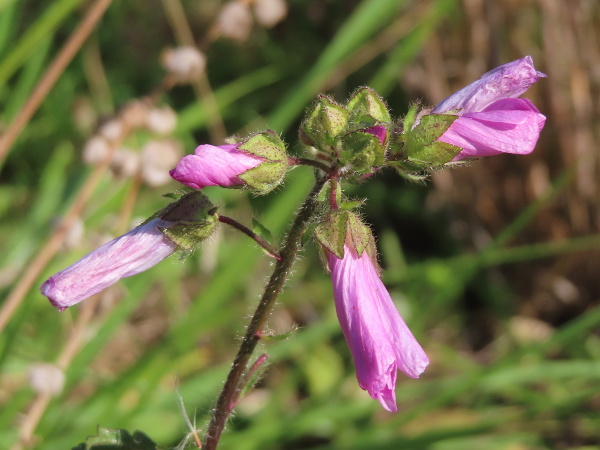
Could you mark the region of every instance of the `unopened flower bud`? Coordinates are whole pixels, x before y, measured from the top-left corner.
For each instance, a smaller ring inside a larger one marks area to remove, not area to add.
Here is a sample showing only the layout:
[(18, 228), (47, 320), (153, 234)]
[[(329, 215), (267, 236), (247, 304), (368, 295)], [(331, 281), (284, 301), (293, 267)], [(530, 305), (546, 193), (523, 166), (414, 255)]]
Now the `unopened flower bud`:
[(161, 135), (169, 135), (174, 132), (177, 124), (177, 115), (169, 106), (164, 106), (159, 108), (154, 108), (150, 110), (146, 118), (146, 127), (152, 132)]
[(329, 97), (324, 95), (319, 95), (316, 103), (307, 111), (306, 118), (301, 127), (302, 133), (306, 141), (311, 142), (313, 146), (321, 151), (335, 154), (335, 148), (336, 139), (343, 134), (347, 127), (350, 114), (346, 108), (339, 104)]
[(192, 188), (201, 189), (207, 186), (236, 187), (247, 187), (260, 194), (268, 193), (280, 183), (288, 167), (288, 158), (285, 152), (285, 145), (276, 133), (269, 130), (254, 135), (244, 141), (237, 144), (228, 144), (219, 146), (203, 145), (196, 148), (195, 154), (185, 156), (170, 173), (174, 179)]
[(217, 19), (217, 23), (222, 36), (239, 42), (245, 42), (252, 28), (252, 16), (249, 7), (245, 2), (235, 1), (235, 0), (227, 3), (223, 6)]
[(265, 28), (270, 28), (281, 22), (286, 17), (288, 9), (285, 0), (254, 0), (253, 4), (254, 12), (257, 22)]
[(198, 78), (204, 72), (206, 64), (206, 56), (196, 48), (191, 46), (184, 46), (182, 47), (172, 48), (164, 51), (161, 58), (163, 65), (168, 72), (175, 76), (178, 81), (183, 82), (188, 82)]

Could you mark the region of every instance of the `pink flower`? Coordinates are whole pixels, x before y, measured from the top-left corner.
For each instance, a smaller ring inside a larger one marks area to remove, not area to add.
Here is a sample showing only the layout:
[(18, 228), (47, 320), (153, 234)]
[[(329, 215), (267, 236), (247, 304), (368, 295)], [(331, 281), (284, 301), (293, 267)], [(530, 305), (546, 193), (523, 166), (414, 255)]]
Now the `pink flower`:
[(455, 157), (454, 161), (472, 157), (488, 156), (502, 153), (529, 154), (534, 148), (546, 119), (529, 100), (517, 98), (542, 77), (547, 75), (535, 70), (531, 56), (526, 57), (501, 66), (485, 74), (478, 80), (450, 96), (435, 107), (430, 113), (435, 114), (455, 114), (459, 116), (438, 140), (460, 147), (462, 151)]
[(380, 402), (385, 409), (392, 412), (397, 411), (395, 392), (397, 370), (400, 370), (410, 377), (417, 378), (425, 369), (429, 362), (425, 353), (401, 317), (366, 251), (359, 256), (352, 246), (344, 244), (344, 258), (339, 259), (332, 253), (326, 252), (333, 285), (336, 310), (343, 332), (354, 358), (359, 386)]
[(170, 171), (171, 177), (183, 184), (196, 189), (201, 189), (207, 186), (220, 186), (224, 187), (241, 186), (245, 182), (238, 177), (247, 171), (260, 165), (265, 160), (239, 149), (237, 145), (228, 145), (219, 146), (207, 145), (201, 145), (197, 147), (194, 154), (183, 157), (174, 169)]
[(53, 306), (57, 307), (61, 311), (103, 290), (123, 278), (135, 275), (148, 269), (164, 259), (176, 250), (177, 246), (162, 233), (158, 228), (168, 228), (173, 223), (159, 219), (154, 219), (105, 244), (65, 269), (52, 276), (42, 284), (40, 289), (42, 294), (48, 298)]

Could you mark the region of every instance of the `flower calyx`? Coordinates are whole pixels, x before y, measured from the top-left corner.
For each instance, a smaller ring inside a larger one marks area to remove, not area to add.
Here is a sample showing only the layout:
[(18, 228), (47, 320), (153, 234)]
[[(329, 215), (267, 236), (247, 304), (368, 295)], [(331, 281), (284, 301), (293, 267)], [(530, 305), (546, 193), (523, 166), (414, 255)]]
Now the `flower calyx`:
[(245, 152), (265, 160), (261, 164), (239, 175), (239, 177), (247, 186), (257, 194), (265, 194), (271, 191), (281, 183), (288, 169), (289, 161), (286, 151), (285, 143), (281, 139), (273, 130), (267, 130), (253, 135), (246, 140), (238, 144), (238, 149)]
[(179, 247), (182, 251), (190, 251), (197, 247), (199, 243), (209, 237), (213, 232), (218, 222), (217, 208), (210, 201), (206, 195), (199, 191), (194, 191), (180, 196), (177, 200), (152, 216), (149, 220), (157, 218), (173, 223), (171, 226), (159, 229), (165, 236)]
[(358, 215), (350, 211), (338, 210), (330, 213), (326, 219), (315, 227), (314, 232), (315, 239), (328, 251), (341, 260), (344, 255), (344, 243), (351, 244), (359, 256), (367, 249), (370, 255), (375, 255), (374, 240), (370, 228), (364, 224)]

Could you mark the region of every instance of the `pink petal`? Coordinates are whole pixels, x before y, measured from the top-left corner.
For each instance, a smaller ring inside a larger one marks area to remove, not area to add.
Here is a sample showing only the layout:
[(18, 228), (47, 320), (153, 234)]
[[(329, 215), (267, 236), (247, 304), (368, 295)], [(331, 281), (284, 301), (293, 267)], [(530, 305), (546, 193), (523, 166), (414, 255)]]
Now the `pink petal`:
[(417, 378), (424, 371), (429, 361), (423, 350), (410, 331), (395, 307), (391, 298), (380, 279), (372, 262), (366, 251), (360, 256), (346, 244), (343, 260), (330, 253), (326, 253), (331, 274), (337, 314), (343, 331), (354, 358), (359, 386), (380, 402), (387, 411), (396, 411), (395, 396), (395, 386), (398, 369), (410, 377)]
[(238, 176), (257, 166), (264, 161), (260, 158), (238, 149), (236, 145), (224, 145), (220, 146), (202, 145), (197, 147), (194, 154), (183, 157), (174, 169), (170, 171), (170, 175), (176, 180), (187, 186), (197, 189), (216, 185), (225, 187), (238, 186), (244, 183)]
[(159, 219), (155, 219), (115, 239), (100, 247), (65, 269), (50, 277), (40, 288), (42, 294), (47, 297), (54, 306), (62, 310), (87, 298), (103, 290), (123, 278), (135, 275), (148, 269), (161, 261), (175, 251), (176, 245), (167, 238), (158, 228), (168, 228), (172, 223)]
[(529, 55), (521, 59), (500, 66), (486, 73), (478, 80), (453, 94), (441, 102), (431, 112), (435, 114), (440, 114), (455, 110), (460, 110), (459, 114), (481, 111), (493, 103), (505, 98), (515, 98), (520, 96), (533, 84), (546, 75), (535, 70), (532, 59)]
[(546, 119), (528, 99), (503, 99), (491, 105), (483, 111), (470, 113), (460, 116), (438, 140), (457, 146), (463, 149), (454, 159), (455, 161), (471, 157), (478, 157), (494, 155), (502, 153), (525, 154), (531, 153), (534, 149)]

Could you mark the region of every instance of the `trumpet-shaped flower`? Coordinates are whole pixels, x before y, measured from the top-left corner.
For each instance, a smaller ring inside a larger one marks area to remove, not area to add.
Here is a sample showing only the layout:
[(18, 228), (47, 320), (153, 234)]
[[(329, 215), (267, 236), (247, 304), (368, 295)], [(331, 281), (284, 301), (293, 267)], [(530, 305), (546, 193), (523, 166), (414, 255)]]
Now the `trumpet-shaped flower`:
[(52, 276), (44, 282), (40, 289), (42, 294), (48, 298), (53, 306), (57, 307), (61, 311), (103, 290), (123, 278), (135, 275), (148, 269), (164, 259), (176, 250), (177, 245), (167, 238), (159, 228), (169, 228), (173, 223), (160, 219), (154, 219), (109, 242), (100, 247), (65, 269)]
[(201, 189), (207, 186), (214, 186), (231, 187), (244, 185), (244, 181), (239, 177), (246, 172), (262, 164), (264, 159), (239, 149), (237, 145), (228, 144), (219, 146), (207, 145), (201, 145), (197, 147), (194, 154), (183, 157), (174, 169), (170, 171), (171, 177), (183, 184), (196, 189)]
[(381, 280), (374, 265), (366, 251), (359, 256), (352, 246), (344, 244), (344, 258), (340, 259), (326, 250), (328, 264), (331, 274), (337, 315), (347, 342), (354, 358), (359, 386), (380, 402), (385, 409), (392, 412), (397, 411), (395, 392), (397, 370), (402, 370), (408, 377), (417, 378), (424, 371), (429, 362), (425, 353), (403, 320)]
[(546, 75), (535, 70), (531, 56), (526, 57), (501, 66), (486, 73), (478, 80), (455, 93), (433, 108), (431, 114), (455, 114), (459, 116), (438, 140), (462, 148), (453, 161), (473, 157), (489, 156), (502, 153), (527, 154), (533, 151), (546, 119), (529, 100), (516, 98), (521, 95), (533, 84)]

